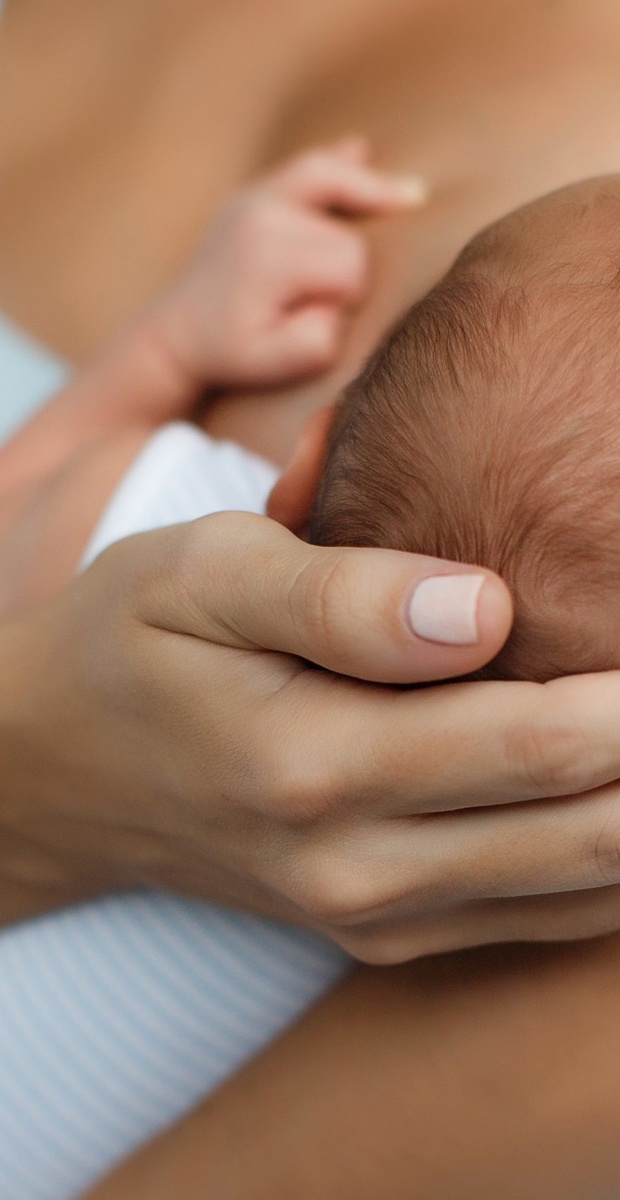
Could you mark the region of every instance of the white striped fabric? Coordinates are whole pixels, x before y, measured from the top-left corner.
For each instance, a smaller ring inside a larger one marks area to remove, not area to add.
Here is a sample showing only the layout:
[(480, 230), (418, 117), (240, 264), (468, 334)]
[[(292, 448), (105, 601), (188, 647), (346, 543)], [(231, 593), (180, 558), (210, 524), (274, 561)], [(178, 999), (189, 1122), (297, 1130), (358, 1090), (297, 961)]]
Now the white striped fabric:
[(0, 1194), (3, 1200), (69, 1200), (134, 1147), (178, 1118), (312, 1003), (345, 969), (344, 955), (318, 937), (254, 918), (156, 893), (115, 896), (28, 923), (0, 935)]
[[(348, 969), (348, 958), (324, 939), (265, 920), (156, 893), (130, 894), (102, 899), (0, 933), (0, 1200), (71, 1200), (131, 1149), (178, 1118), (306, 1008)], [(272, 467), (231, 444), (215, 443), (189, 425), (178, 424), (164, 428), (151, 439), (117, 491), (94, 535), (85, 562), (120, 536), (225, 509), (261, 510), (275, 475)]]

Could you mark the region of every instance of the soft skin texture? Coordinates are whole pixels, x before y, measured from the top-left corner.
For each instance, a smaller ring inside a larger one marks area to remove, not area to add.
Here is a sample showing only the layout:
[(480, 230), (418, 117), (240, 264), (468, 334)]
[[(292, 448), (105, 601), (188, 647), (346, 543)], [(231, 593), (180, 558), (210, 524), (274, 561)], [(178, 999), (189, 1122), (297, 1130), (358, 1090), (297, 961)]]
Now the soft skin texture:
[[(323, 930), (356, 955), (371, 962), (393, 962), (435, 950), (504, 938), (572, 936), (614, 927), (617, 916), (613, 887), (584, 897), (565, 894), (616, 882), (616, 788), (603, 788), (585, 800), (579, 793), (617, 777), (614, 713), (618, 676), (558, 681), (553, 688), (473, 685), (413, 693), (365, 688), (347, 677), (399, 684), (443, 678), (475, 669), (501, 645), (511, 617), (504, 585), (486, 573), (477, 608), (479, 642), (454, 647), (417, 638), (406, 616), (417, 582), (438, 574), (466, 572), (469, 568), (385, 551), (316, 550), (266, 519), (222, 514), (174, 531), (129, 540), (110, 550), (51, 610), (49, 629), (62, 649), (51, 685), (39, 682), (50, 665), (32, 655), (26, 694), (34, 691), (55, 734), (39, 767), (47, 780), (58, 779), (52, 809), (33, 801), (27, 721), (22, 717), (11, 761), (18, 778), (6, 840), (7, 874), (24, 858), (24, 831), (31, 840), (31, 860), (49, 866), (61, 898), (130, 882), (158, 884), (288, 917)], [(66, 538), (70, 494), (87, 496), (96, 463), (118, 448), (118, 433), (81, 445), (61, 470), (26, 486), (27, 502), (8, 521), (5, 604), (18, 610), (48, 573), (41, 555)], [(78, 715), (97, 738), (95, 758), (112, 764), (89, 785), (92, 743), (80, 737), (72, 751), (68, 784), (54, 758), (72, 743), (70, 730)], [(119, 825), (112, 816), (136, 771), (143, 770), (140, 798)], [(48, 435), (55, 416), (66, 429), (66, 396), (48, 410)], [(117, 699), (119, 657), (136, 671)], [(19, 621), (7, 636), (16, 649), (27, 642)], [(334, 679), (310, 669), (300, 658), (339, 673)], [(195, 748), (209, 729), (197, 777)], [(18, 443), (33, 446), (40, 421)], [(565, 791), (575, 796), (561, 803), (545, 798)], [(105, 702), (113, 706), (111, 725), (105, 721)], [(260, 647), (285, 657), (255, 654)], [(216, 682), (205, 696), (204, 679)]]
[(87, 1200), (193, 1200), (271, 1200), (280, 1195), (301, 1200), (470, 1200), (614, 1200), (618, 1196), (620, 1093), (617, 1068), (618, 990), (620, 983), (620, 941), (617, 937), (569, 947), (499, 947), (425, 960), (398, 969), (360, 970), (188, 1118), (141, 1151), (88, 1194)]
[[(281, 383), (324, 373), (341, 354), (344, 330), (370, 287), (368, 238), (351, 218), (394, 215), (424, 203), (420, 181), (382, 173), (368, 165), (369, 147), (361, 137), (302, 153), (233, 196), (209, 229), (196, 256), (172, 287), (123, 331), (63, 393), (41, 410), (0, 452), (0, 532), (4, 532), (4, 589), (0, 581), (0, 605), (5, 613), (52, 595), (70, 579), (106, 500), (149, 434), (166, 419), (208, 415), (210, 401), (222, 388)], [(505, 600), (498, 615), (498, 638), (501, 643), (509, 617)], [(24, 552), (23, 528), (30, 529)], [(31, 540), (36, 539), (38, 556), (32, 553)]]
[(325, 931), (353, 954), (373, 962), (396, 961), (439, 949), (505, 939), (585, 936), (617, 926), (618, 882), (618, 787), (604, 785), (618, 776), (615, 714), (620, 702), (620, 677), (614, 673), (547, 684), (479, 684), (413, 692), (376, 688), (310, 669), (299, 656), (346, 675), (416, 680), (417, 643), (398, 615), (420, 563), (394, 552), (325, 550), (307, 546), (267, 519), (226, 514), (118, 543), (54, 603), (3, 626), (0, 642), (8, 683), (0, 702), (3, 754), (2, 878), (6, 919), (107, 888), (142, 882), (289, 918)]
[(73, 386), (41, 411), (0, 452), (0, 493), (6, 494), (65, 465), (72, 453), (102, 436), (139, 426), (154, 427), (167, 419), (197, 413), (222, 389), (282, 384), (324, 373), (340, 358), (346, 323), (370, 290), (369, 240), (351, 218), (389, 216), (420, 207), (425, 198), (423, 181), (377, 171), (368, 164), (369, 148), (364, 138), (350, 138), (336, 144), (306, 151), (235, 194), (212, 222), (196, 255), (172, 286), (112, 340)]
[[(318, 0), (310, 6), (291, 0), (244, 0), (232, 6), (219, 0), (95, 0), (87, 9), (76, 0), (6, 5), (0, 54), (0, 300), (5, 310), (67, 356), (83, 360), (141, 311), (190, 259), (203, 237), (205, 224), (233, 189), (290, 153), (358, 131), (368, 132), (381, 164), (430, 178), (433, 199), (424, 211), (372, 229), (375, 287), (352, 329), (345, 360), (328, 379), (295, 388), (307, 412), (332, 398), (338, 382), (352, 376), (387, 324), (441, 275), (462, 245), (482, 226), (529, 199), (580, 178), (618, 170), (618, 139), (620, 12), (616, 0), (413, 0)], [(254, 397), (239, 393), (212, 412), (213, 430), (246, 441), (283, 464), (299, 433), (289, 390)], [(281, 415), (280, 446), (263, 429), (267, 409)]]

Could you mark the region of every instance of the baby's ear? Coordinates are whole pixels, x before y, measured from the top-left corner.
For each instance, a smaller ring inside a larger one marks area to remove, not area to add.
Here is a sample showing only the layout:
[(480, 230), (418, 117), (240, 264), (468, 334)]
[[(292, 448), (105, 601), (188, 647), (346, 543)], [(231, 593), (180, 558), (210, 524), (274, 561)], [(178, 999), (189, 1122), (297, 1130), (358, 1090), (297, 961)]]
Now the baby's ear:
[(274, 487), (269, 498), (267, 509), (268, 516), (282, 524), (298, 535), (302, 534), (307, 524), (324, 467), (329, 435), (337, 407), (333, 405), (316, 411), (305, 424), (296, 447), (292, 460)]

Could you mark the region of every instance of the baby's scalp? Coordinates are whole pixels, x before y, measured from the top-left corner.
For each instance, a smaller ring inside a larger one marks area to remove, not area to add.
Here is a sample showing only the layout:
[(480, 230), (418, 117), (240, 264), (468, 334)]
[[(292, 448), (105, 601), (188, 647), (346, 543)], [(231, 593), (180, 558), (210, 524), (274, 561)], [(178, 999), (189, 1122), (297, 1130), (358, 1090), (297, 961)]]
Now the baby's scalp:
[(311, 525), (311, 540), (326, 544), (379, 545), (488, 566), (505, 578), (515, 598), (514, 634), (485, 674), (495, 677), (546, 679), (562, 674), (620, 667), (620, 312), (620, 177), (608, 177), (571, 186), (522, 208), (473, 239), (439, 286), (413, 308), (346, 393), (336, 420)]

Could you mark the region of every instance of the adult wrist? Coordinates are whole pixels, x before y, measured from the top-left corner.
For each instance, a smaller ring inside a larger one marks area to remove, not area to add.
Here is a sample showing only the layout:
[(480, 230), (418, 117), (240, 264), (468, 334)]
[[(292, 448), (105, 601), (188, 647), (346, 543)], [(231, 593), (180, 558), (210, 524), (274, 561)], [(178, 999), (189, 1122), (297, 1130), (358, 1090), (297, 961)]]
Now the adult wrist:
[(46, 770), (48, 743), (54, 732), (46, 729), (37, 702), (46, 691), (45, 674), (51, 655), (48, 621), (42, 609), (33, 616), (5, 622), (0, 626), (0, 925), (6, 925), (68, 903), (80, 893), (65, 862), (50, 845), (44, 831), (54, 824), (53, 789)]

